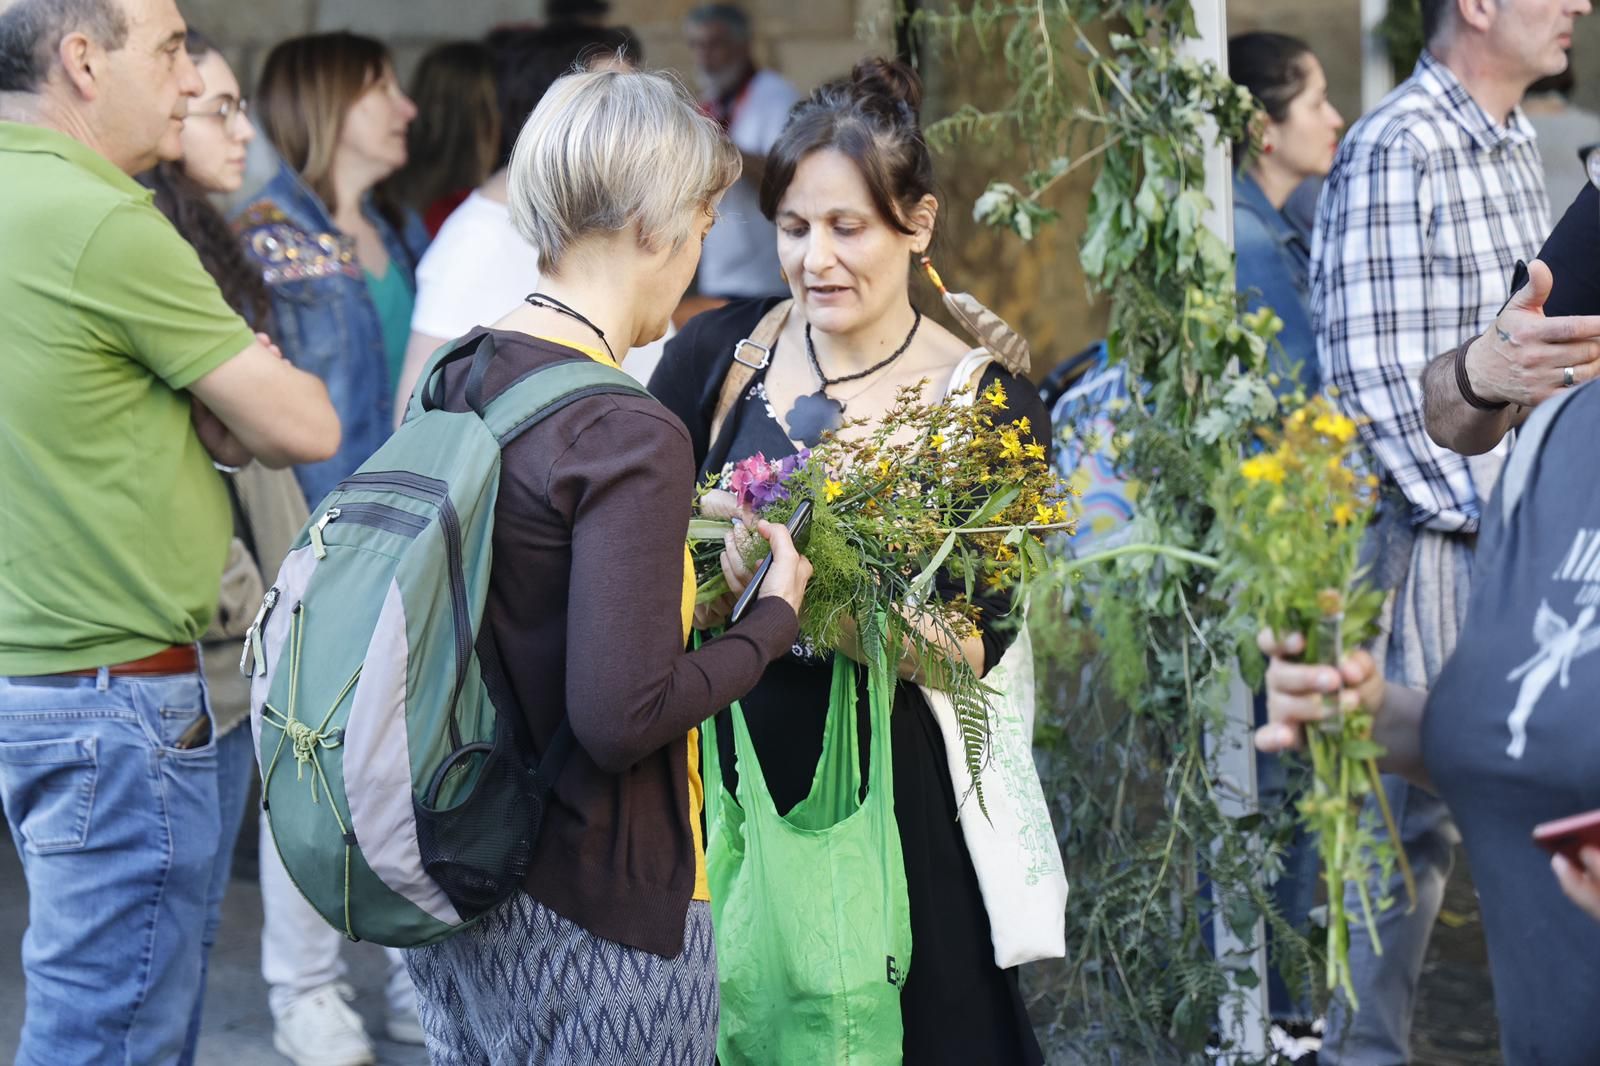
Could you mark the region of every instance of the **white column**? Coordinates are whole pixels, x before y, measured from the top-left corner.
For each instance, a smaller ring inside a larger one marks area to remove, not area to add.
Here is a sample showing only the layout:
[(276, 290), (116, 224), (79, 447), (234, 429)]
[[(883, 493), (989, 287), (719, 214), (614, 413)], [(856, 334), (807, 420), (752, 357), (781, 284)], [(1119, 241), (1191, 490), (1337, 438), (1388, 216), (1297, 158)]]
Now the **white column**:
[[(1264, 922), (1258, 919), (1246, 940), (1238, 937), (1225, 919), (1227, 901), (1214, 884), (1211, 888), (1219, 914), (1212, 923), (1216, 955), (1236, 973), (1254, 973), (1254, 988), (1235, 983), (1232, 993), (1223, 1000), (1218, 1020), (1219, 1031), (1229, 1036), (1234, 1047), (1247, 1058), (1264, 1058), (1267, 1050), (1267, 959)], [(1224, 729), (1207, 737), (1207, 753), (1218, 773), (1217, 799), (1222, 812), (1233, 819), (1255, 811), (1259, 805), (1252, 734), (1254, 722), (1251, 695), (1242, 683), (1235, 683), (1230, 690)], [(1206, 194), (1212, 205), (1205, 224), (1231, 247), (1233, 243), (1232, 173), (1231, 145), (1217, 135), (1213, 125), (1207, 133), (1211, 143), (1206, 155)], [(1200, 37), (1188, 43), (1186, 52), (1197, 59), (1214, 61), (1221, 70), (1227, 71), (1227, 39), (1226, 0), (1194, 0), (1193, 10)]]

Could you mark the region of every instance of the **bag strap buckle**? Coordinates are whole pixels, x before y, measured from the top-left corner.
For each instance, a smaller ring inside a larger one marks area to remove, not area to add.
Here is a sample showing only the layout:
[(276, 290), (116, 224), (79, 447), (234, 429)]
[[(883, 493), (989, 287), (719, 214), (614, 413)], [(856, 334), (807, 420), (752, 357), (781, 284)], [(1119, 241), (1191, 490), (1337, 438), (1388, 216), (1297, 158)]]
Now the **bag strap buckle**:
[[(738, 342), (735, 348), (733, 357), (735, 361), (753, 370), (759, 371), (765, 369), (770, 361), (771, 350), (770, 346), (760, 344), (749, 337)], [(756, 361), (746, 358), (746, 349), (761, 353)]]

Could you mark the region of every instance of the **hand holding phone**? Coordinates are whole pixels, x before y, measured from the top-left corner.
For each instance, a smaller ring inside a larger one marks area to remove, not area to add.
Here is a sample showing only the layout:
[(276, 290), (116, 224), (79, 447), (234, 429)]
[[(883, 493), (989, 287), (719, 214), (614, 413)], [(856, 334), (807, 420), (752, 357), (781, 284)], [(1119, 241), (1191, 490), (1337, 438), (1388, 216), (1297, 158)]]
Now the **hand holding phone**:
[[(729, 615), (729, 625), (737, 623), (756, 599), (773, 563), (773, 555), (769, 553), (761, 562), (751, 580), (739, 597)], [(800, 502), (785, 525), (797, 551), (803, 551), (811, 520), (812, 506), (808, 499)], [(809, 579), (809, 564), (805, 564), (805, 576)]]

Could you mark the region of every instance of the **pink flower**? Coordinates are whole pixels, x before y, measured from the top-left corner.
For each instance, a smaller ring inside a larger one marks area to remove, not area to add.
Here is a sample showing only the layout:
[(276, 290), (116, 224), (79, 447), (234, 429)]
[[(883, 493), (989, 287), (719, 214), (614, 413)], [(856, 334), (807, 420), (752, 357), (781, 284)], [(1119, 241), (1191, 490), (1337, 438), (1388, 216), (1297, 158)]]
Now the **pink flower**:
[(729, 488), (742, 506), (758, 512), (775, 503), (787, 500), (790, 494), (785, 484), (804, 464), (809, 455), (808, 450), (773, 464), (760, 452), (736, 464), (729, 480)]

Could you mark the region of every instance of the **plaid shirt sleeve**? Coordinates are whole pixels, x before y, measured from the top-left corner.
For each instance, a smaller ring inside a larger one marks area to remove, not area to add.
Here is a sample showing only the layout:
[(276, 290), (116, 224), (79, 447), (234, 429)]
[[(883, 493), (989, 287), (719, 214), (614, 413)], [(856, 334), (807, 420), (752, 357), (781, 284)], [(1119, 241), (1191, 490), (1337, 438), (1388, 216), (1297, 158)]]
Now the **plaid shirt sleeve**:
[(1413, 521), (1446, 532), (1476, 529), (1480, 505), (1465, 458), (1434, 445), (1424, 428), (1420, 374), (1438, 345), (1433, 326), (1457, 321), (1468, 294), (1460, 282), (1430, 270), (1429, 239), (1433, 197), (1424, 155), (1401, 138), (1393, 143), (1349, 145), (1330, 175), (1320, 201), (1311, 279), (1313, 324), (1325, 380), (1337, 389), (1337, 403), (1362, 424), (1362, 432), (1378, 461), (1413, 505)]

